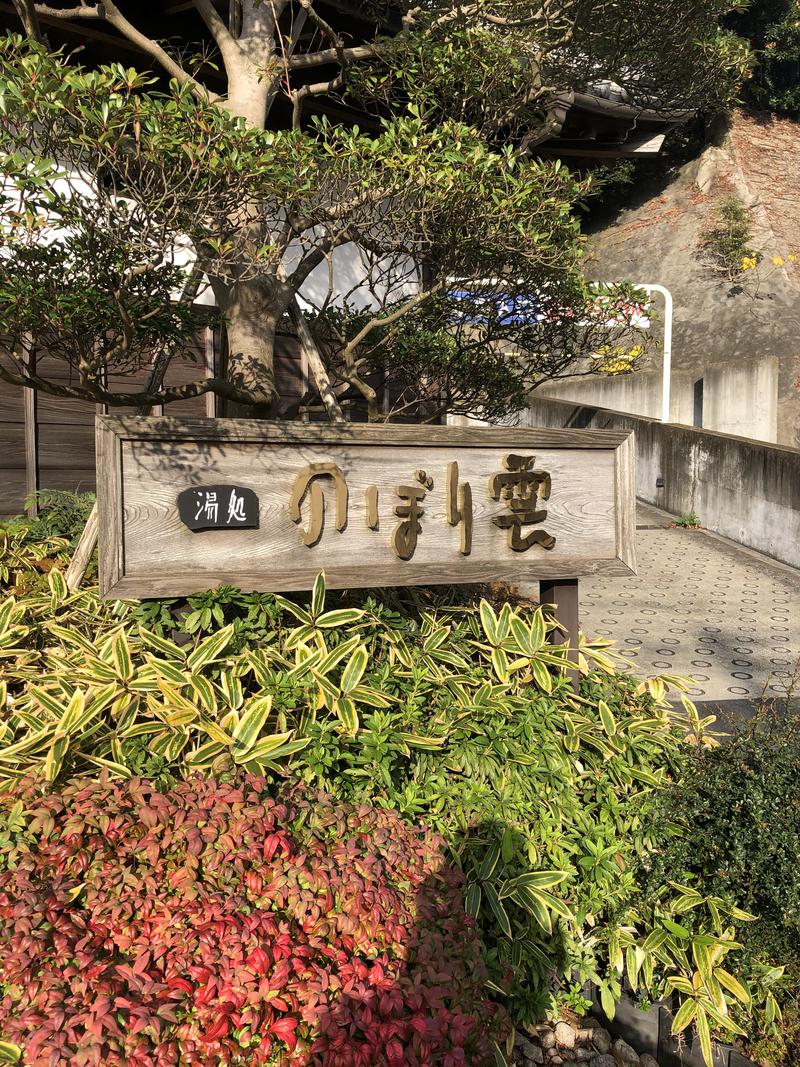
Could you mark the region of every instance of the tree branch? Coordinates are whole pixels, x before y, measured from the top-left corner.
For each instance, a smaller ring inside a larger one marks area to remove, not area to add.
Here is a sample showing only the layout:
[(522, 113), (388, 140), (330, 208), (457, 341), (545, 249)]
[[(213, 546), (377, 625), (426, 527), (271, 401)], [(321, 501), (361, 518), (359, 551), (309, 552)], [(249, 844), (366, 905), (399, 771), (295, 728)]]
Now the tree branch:
[(235, 56), (238, 50), (237, 41), (230, 31), (210, 0), (192, 0), (193, 5), (200, 15), (211, 33), (226, 63)]
[(332, 48), (310, 53), (293, 55), (288, 61), (289, 70), (300, 70), (332, 63), (341, 63), (346, 64), (363, 59), (374, 58), (382, 54), (380, 49), (376, 46), (370, 45), (362, 45), (346, 48)]
[(309, 251), (286, 279), (294, 292), (299, 292), (303, 284), (314, 269), (321, 264), (334, 249), (349, 242), (350, 236), (345, 228), (335, 238), (329, 237), (323, 240), (314, 248)]
[(343, 356), (346, 360), (351, 357), (357, 347), (374, 329), (389, 325), (422, 303), (443, 287), (445, 281), (440, 281), (430, 288), (418, 293), (404, 304), (390, 313), (382, 317), (376, 317), (367, 322), (345, 346), (343, 350)]
[(140, 31), (121, 13), (112, 0), (105, 0), (106, 20), (131, 41), (159, 63), (171, 77), (175, 78), (180, 84), (190, 84), (198, 93), (207, 98), (211, 95), (207, 90), (169, 55), (156, 41), (148, 37)]
[(95, 383), (88, 382), (82, 386), (64, 385), (45, 379), (34, 373), (17, 373), (0, 364), (0, 378), (13, 385), (31, 388), (50, 395), (93, 402), (113, 406), (154, 406), (198, 397), (210, 392), (236, 403), (249, 404), (253, 401), (248, 393), (237, 388), (225, 379), (213, 377), (153, 391), (144, 390), (137, 392), (113, 392)]
[[(145, 390), (150, 393), (160, 390), (172, 359), (173, 353), (168, 350), (163, 350), (156, 359)], [(196, 260), (187, 278), (180, 299), (181, 304), (195, 300), (203, 275), (203, 271)], [(137, 414), (144, 415), (150, 414), (150, 405), (143, 404), (137, 410)]]
[(82, 4), (75, 8), (67, 9), (53, 8), (45, 4), (35, 4), (35, 13), (44, 17), (61, 19), (88, 18), (104, 19), (104, 14), (96, 7), (92, 8)]
[(297, 130), (301, 129), (302, 107), (302, 101), (306, 98), (317, 95), (323, 95), (342, 88), (344, 81), (341, 73), (329, 81), (315, 83), (306, 85), (290, 93), (293, 105), (293, 112), (292, 121), (293, 129)]
[(206, 99), (214, 99), (214, 95), (210, 92), (181, 66), (154, 40), (142, 33), (125, 17), (112, 0), (105, 0), (104, 4), (90, 7), (81, 3), (78, 7), (67, 9), (53, 8), (44, 4), (34, 4), (34, 12), (43, 16), (64, 19), (95, 19), (106, 21), (145, 53), (161, 65), (164, 70), (181, 84), (189, 84), (197, 94)]
[(289, 305), (289, 314), (308, 361), (309, 367), (315, 379), (319, 393), (331, 421), (335, 424), (344, 424), (346, 420), (337, 399), (321, 355), (300, 307), (295, 296)]
[(337, 54), (337, 59), (343, 67), (346, 62), (344, 55), (344, 43), (341, 37), (333, 28), (314, 8), (313, 0), (299, 0), (301, 7), (306, 13), (309, 18), (334, 42), (334, 49)]
[(42, 42), (43, 38), (36, 13), (32, 5), (32, 0), (13, 0), (13, 4), (22, 23), (25, 34), (29, 37), (37, 41)]

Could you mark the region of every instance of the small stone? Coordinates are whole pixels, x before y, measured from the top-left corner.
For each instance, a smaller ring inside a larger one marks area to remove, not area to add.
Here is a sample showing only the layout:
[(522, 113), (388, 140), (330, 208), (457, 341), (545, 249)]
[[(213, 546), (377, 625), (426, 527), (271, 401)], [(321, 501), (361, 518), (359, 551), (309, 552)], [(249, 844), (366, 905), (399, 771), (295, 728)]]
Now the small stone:
[(555, 1055), (549, 1059), (549, 1063), (557, 1067), (565, 1062), (560, 1055)]
[(640, 1059), (638, 1053), (626, 1042), (619, 1037), (612, 1045), (612, 1050), (624, 1064), (630, 1067), (640, 1067)]
[(542, 1064), (544, 1058), (541, 1048), (524, 1035), (518, 1032), (516, 1033), (516, 1049), (522, 1054), (525, 1064)]
[(585, 1047), (574, 1049), (574, 1057), (577, 1062), (585, 1062), (591, 1059), (594, 1054), (592, 1050)]
[(546, 1050), (554, 1047), (556, 1043), (556, 1039), (552, 1030), (549, 1028), (540, 1032), (539, 1038), (542, 1048)]
[(605, 1054), (601, 1054), (593, 1057), (589, 1064), (589, 1067), (617, 1067), (617, 1062), (612, 1055)]
[(560, 1047), (570, 1049), (575, 1046), (576, 1038), (575, 1032), (569, 1024), (560, 1020), (555, 1027), (554, 1034), (556, 1042)]
[(612, 1043), (610, 1034), (606, 1029), (601, 1026), (594, 1029), (591, 1039), (594, 1046), (600, 1054), (610, 1054)]
[(640, 1067), (659, 1067), (657, 1060), (649, 1054), (645, 1053), (640, 1056)]

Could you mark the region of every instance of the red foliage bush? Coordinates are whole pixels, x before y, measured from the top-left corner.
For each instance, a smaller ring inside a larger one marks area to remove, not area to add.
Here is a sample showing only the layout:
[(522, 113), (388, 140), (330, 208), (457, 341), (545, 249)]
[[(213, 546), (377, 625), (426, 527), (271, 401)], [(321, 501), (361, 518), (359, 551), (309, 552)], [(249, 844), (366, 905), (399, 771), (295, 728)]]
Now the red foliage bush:
[(491, 1061), (491, 1035), (500, 1020), (483, 995), (484, 972), (472, 923), (464, 912), (458, 875), (446, 865), (437, 838), (407, 826), (392, 812), (334, 804), (330, 798), (286, 789), (280, 797), (269, 796), (263, 779), (248, 776), (228, 785), (196, 778), (162, 794), (147, 783), (77, 782), (59, 794), (40, 797), (29, 786), (24, 793), (27, 827), (0, 876), (0, 1035), (24, 1048), (24, 1062), (33, 1065), (97, 1065), (318, 1064), (330, 1067), (485, 1064)]

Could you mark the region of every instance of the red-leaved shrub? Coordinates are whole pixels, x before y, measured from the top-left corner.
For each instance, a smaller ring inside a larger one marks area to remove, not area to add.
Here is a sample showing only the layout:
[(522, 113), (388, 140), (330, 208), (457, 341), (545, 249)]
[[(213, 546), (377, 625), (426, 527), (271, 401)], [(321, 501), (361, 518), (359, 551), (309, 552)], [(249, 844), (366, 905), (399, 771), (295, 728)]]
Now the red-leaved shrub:
[(227, 785), (199, 778), (183, 782), (164, 795), (145, 782), (74, 782), (59, 794), (41, 797), (29, 786), (23, 793), (28, 827), (0, 877), (0, 1036), (23, 1047), (25, 1064), (80, 1065), (318, 1064), (333, 1067), (488, 1064), (498, 1015), (484, 997), (485, 974), (471, 921), (464, 913), (458, 875), (446, 865), (438, 839), (404, 824), (393, 812), (335, 804), (329, 797), (290, 790), (271, 797), (263, 780), (249, 775)]

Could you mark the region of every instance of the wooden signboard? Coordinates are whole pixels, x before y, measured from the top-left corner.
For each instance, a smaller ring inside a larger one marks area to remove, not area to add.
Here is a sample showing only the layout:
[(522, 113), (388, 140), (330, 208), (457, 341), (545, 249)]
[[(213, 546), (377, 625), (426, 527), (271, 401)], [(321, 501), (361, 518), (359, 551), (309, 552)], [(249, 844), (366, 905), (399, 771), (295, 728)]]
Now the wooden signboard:
[(120, 598), (188, 595), (226, 583), (248, 591), (307, 590), (322, 569), (331, 588), (471, 582), (571, 579), (591, 573), (634, 574), (635, 513), (632, 434), (610, 431), (428, 426), (310, 425), (254, 421), (100, 416), (97, 420), (100, 579), (103, 596)]

